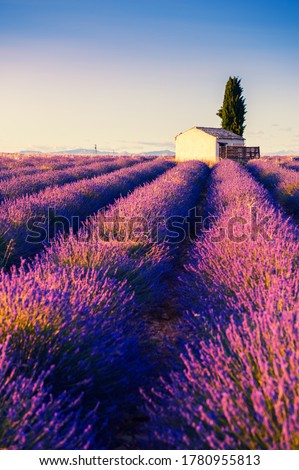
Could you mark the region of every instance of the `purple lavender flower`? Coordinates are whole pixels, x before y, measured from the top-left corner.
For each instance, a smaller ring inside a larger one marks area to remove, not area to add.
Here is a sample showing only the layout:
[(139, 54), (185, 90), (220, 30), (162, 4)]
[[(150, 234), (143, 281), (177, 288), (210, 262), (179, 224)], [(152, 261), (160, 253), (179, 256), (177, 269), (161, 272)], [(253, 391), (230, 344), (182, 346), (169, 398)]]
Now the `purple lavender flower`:
[(65, 392), (54, 398), (46, 384), (47, 376), (51, 373), (51, 369), (46, 372), (43, 371), (36, 375), (33, 367), (33, 374), (28, 377), (24, 372), (24, 365), (16, 361), (8, 352), (12, 338), (8, 336), (5, 342), (0, 345), (0, 399), (1, 403), (0, 414), (0, 449), (15, 449), (19, 450), (26, 449), (88, 449), (92, 443), (95, 418), (91, 413), (87, 416), (82, 415), (81, 396), (76, 399), (69, 397)]
[[(213, 169), (210, 186), (207, 197), (207, 208), (214, 217), (212, 227), (199, 238), (191, 252), (190, 261), (186, 266), (188, 273), (181, 278), (181, 294), (186, 317), (193, 327), (193, 333), (186, 338), (186, 348), (181, 357), (181, 367), (167, 377), (163, 377), (159, 386), (150, 393), (145, 394), (150, 415), (150, 430), (157, 438), (156, 446), (179, 449), (209, 448), (220, 449), (298, 449), (299, 422), (298, 417), (299, 394), (298, 365), (299, 358), (298, 339), (298, 316), (299, 310), (298, 287), (298, 255), (299, 241), (298, 230), (272, 203), (268, 193), (245, 169), (230, 161), (223, 161)], [(256, 208), (260, 221), (264, 221), (263, 231), (253, 232), (252, 208)], [(228, 230), (231, 219), (236, 222), (234, 234)], [(191, 299), (186, 306), (185, 298)]]
[(90, 178), (121, 169), (123, 167), (130, 166), (137, 162), (133, 159), (127, 158), (120, 158), (118, 159), (111, 159), (111, 161), (103, 161), (91, 163), (87, 165), (77, 166), (77, 165), (72, 168), (42, 172), (38, 171), (32, 174), (28, 174), (20, 176), (20, 174), (14, 177), (0, 181), (0, 203), (5, 199), (14, 199), (23, 195), (32, 193), (57, 185), (61, 185), (86, 178)]
[[(170, 161), (158, 160), (136, 164), (130, 168), (124, 168), (109, 174), (89, 179), (84, 179), (76, 182), (63, 185), (50, 187), (38, 193), (21, 197), (14, 200), (8, 200), (0, 206), (0, 231), (4, 240), (8, 245), (13, 239), (14, 245), (14, 252), (10, 259), (10, 263), (17, 262), (20, 256), (25, 257), (31, 256), (41, 249), (48, 240), (54, 228), (49, 217), (49, 208), (55, 208), (56, 215), (64, 218), (71, 224), (72, 216), (82, 220), (113, 201), (122, 194), (125, 194), (139, 185), (158, 176), (172, 166)], [(44, 240), (28, 242), (29, 228), (29, 220), (32, 225), (42, 223)]]
[(275, 163), (261, 160), (262, 161), (253, 161), (249, 163), (248, 168), (256, 178), (264, 184), (274, 197), (290, 214), (295, 215), (297, 221), (299, 214), (299, 174), (291, 167), (282, 167)]

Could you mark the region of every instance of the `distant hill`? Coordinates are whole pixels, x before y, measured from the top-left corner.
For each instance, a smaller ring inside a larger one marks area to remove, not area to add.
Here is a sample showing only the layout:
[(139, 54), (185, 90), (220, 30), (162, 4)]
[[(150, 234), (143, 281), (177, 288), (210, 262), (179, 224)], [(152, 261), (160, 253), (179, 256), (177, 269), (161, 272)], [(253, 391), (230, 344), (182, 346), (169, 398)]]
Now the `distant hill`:
[(137, 154), (133, 154), (135, 155), (156, 156), (175, 156), (175, 152), (168, 150), (157, 150), (159, 151), (154, 151), (142, 152)]
[(294, 151), (290, 150), (282, 150), (275, 152), (271, 152), (267, 153), (267, 156), (276, 157), (274, 156), (284, 157), (282, 156), (289, 157), (297, 157), (298, 155), (298, 153)]
[[(86, 149), (81, 148), (77, 149), (72, 149), (60, 151), (50, 152), (53, 154), (63, 154), (82, 155), (90, 155), (95, 154), (95, 150), (93, 149)], [(97, 151), (96, 155), (105, 155), (113, 154), (116, 152), (98, 151)]]
[[(78, 149), (74, 149), (64, 150), (52, 152), (44, 152), (48, 154), (60, 154), (67, 155), (65, 154), (76, 155), (118, 155), (127, 156), (132, 155), (139, 156), (137, 155), (154, 156), (175, 156), (175, 152), (168, 150), (156, 150), (144, 152), (132, 153), (127, 152), (103, 151), (98, 150), (96, 154), (94, 149), (86, 149), (80, 148)], [(42, 154), (43, 152), (37, 151), (31, 150), (23, 150), (18, 153), (23, 154)]]
[[(98, 150), (96, 154), (99, 155), (124, 155), (131, 155), (160, 156), (173, 156), (176, 154), (175, 153), (169, 150), (156, 150), (144, 152), (132, 153), (127, 152), (105, 151), (100, 151)], [(95, 154), (95, 151), (90, 149), (72, 149), (68, 150), (60, 151), (51, 153), (66, 154), (74, 154), (72, 155), (81, 154)]]

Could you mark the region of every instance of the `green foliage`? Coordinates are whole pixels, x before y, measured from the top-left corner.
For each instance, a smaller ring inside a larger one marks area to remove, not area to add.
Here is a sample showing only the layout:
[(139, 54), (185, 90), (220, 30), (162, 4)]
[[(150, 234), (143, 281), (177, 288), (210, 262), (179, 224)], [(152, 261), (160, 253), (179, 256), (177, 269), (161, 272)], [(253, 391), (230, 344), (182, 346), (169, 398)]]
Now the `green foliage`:
[(242, 136), (244, 132), (245, 126), (245, 120), (246, 108), (245, 99), (242, 95), (243, 89), (241, 86), (241, 79), (238, 77), (229, 77), (226, 86), (224, 96), (223, 105), (216, 114), (222, 119), (222, 128), (230, 131)]

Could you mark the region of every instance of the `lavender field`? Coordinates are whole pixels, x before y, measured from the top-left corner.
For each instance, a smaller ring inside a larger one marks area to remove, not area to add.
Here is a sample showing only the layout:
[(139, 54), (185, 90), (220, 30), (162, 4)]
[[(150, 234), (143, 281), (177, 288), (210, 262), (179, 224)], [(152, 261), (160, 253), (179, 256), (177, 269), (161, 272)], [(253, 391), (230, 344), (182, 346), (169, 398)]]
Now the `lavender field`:
[(211, 168), (198, 160), (175, 164), (172, 159), (136, 157), (36, 156), (14, 158), (3, 154), (0, 162), (0, 449), (299, 449), (299, 172), (295, 161), (284, 164), (259, 160), (244, 165), (224, 159)]

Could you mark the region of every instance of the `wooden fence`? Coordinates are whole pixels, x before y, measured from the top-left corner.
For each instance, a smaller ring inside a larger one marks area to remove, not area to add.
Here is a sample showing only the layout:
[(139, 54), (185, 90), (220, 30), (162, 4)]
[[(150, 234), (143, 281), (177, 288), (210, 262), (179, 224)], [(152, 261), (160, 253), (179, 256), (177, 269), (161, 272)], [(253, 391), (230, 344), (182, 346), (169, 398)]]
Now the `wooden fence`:
[(248, 160), (260, 158), (260, 148), (258, 147), (235, 146), (234, 146), (220, 146), (219, 151), (219, 156), (220, 160), (223, 159), (231, 159), (244, 162), (248, 161)]

